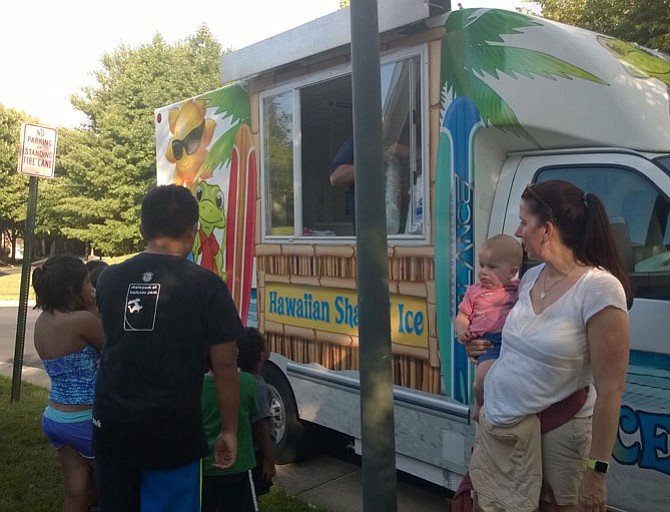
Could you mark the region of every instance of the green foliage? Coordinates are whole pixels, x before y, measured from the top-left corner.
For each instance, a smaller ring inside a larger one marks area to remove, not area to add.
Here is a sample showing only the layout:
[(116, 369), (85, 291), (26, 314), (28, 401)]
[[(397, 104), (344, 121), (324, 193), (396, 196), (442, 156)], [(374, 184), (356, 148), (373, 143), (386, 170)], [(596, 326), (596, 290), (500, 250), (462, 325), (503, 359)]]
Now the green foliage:
[(275, 485), (271, 489), (270, 493), (262, 496), (259, 499), (260, 509), (264, 512), (327, 512), (325, 509), (306, 503), (298, 498), (289, 495)]
[(21, 123), (32, 120), (27, 115), (11, 108), (7, 108), (0, 104), (0, 230), (4, 232), (11, 237), (22, 235), (27, 211), (28, 187), (28, 178), (17, 173), (17, 169), (21, 127)]
[(542, 8), (542, 15), (547, 18), (599, 32), (625, 41), (634, 42), (649, 48), (657, 49), (670, 54), (670, 0), (537, 0)]
[[(241, 124), (250, 124), (251, 117), (249, 107), (248, 92), (237, 84), (233, 84), (205, 94), (201, 98), (205, 100), (207, 108), (215, 108), (214, 115), (226, 114), (221, 119), (230, 119), (230, 123), (236, 128)], [(214, 144), (210, 150), (199, 173), (208, 174), (229, 163), (237, 129), (228, 129)]]
[(47, 393), (45, 389), (26, 383), (22, 383), (20, 401), (10, 403), (11, 387), (11, 379), (0, 376), (0, 438), (1, 442), (0, 471), (2, 478), (2, 492), (0, 492), (0, 510), (8, 512), (51, 512), (62, 508), (62, 477), (56, 453), (41, 431), (41, 416), (47, 401)]

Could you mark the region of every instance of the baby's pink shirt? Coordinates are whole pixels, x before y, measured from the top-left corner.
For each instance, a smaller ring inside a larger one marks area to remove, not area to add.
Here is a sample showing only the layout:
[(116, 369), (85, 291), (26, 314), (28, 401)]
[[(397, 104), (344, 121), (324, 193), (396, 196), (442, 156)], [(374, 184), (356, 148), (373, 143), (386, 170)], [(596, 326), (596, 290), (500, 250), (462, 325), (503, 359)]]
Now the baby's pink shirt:
[(459, 311), (466, 315), (470, 321), (470, 332), (475, 335), (481, 335), (501, 331), (509, 312), (518, 299), (518, 292), (519, 280), (513, 280), (503, 287), (487, 289), (478, 282), (469, 286), (462, 301), (459, 306)]

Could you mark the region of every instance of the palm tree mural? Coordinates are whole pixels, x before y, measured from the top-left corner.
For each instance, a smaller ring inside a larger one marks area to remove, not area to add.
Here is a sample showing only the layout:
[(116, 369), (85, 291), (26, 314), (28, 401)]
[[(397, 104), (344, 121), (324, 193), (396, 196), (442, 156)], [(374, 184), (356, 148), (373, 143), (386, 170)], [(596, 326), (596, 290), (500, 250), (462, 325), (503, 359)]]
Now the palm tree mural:
[[(212, 175), (214, 171), (221, 167), (226, 166), (230, 161), (237, 132), (241, 125), (250, 125), (250, 106), (248, 93), (238, 84), (234, 84), (221, 88), (202, 95), (199, 99), (204, 100), (207, 110), (216, 109), (209, 114), (215, 116), (219, 125), (223, 120), (230, 118), (230, 128), (217, 139), (210, 149), (198, 173), (198, 177)], [(220, 113), (224, 115), (219, 118)]]
[(592, 74), (565, 61), (543, 52), (507, 45), (503, 39), (504, 35), (520, 34), (522, 29), (542, 26), (541, 21), (521, 13), (498, 10), (463, 9), (452, 12), (445, 23), (447, 34), (442, 46), (443, 54), (441, 76), (443, 104), (448, 96), (470, 98), (479, 112), (483, 123), (520, 136), (540, 146), (528, 132), (522, 127), (513, 111), (505, 100), (482, 79), (487, 75), (497, 80), (502, 72), (515, 79), (524, 78), (531, 79), (535, 76), (553, 80), (579, 78), (601, 84), (606, 83)]

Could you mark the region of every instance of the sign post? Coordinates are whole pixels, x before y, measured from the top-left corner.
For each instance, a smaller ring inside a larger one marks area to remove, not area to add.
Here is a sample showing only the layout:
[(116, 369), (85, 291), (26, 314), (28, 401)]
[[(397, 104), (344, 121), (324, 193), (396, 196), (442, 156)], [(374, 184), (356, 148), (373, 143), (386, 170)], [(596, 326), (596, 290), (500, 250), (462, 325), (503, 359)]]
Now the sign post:
[(19, 173), (30, 176), (26, 221), (24, 233), (24, 244), (17, 324), (11, 394), (11, 401), (18, 401), (20, 397), (20, 390), (25, 340), (25, 335), (30, 274), (37, 203), (38, 177), (54, 177), (57, 139), (57, 131), (52, 128), (29, 123), (23, 123), (21, 129), (21, 137), (17, 169)]

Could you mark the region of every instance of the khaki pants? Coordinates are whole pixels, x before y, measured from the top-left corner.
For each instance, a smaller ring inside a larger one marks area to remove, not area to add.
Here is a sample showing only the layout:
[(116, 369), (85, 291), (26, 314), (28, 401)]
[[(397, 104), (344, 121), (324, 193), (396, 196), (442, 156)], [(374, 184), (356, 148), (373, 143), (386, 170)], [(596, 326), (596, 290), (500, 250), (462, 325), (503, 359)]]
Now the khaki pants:
[(561, 506), (578, 505), (579, 490), (585, 467), (584, 463), (590, 452), (592, 417), (575, 417), (564, 424), (542, 435), (542, 453), (544, 486), (542, 492), (541, 500)]
[(478, 430), (469, 470), (479, 507), (484, 512), (533, 512), (538, 509), (542, 480), (542, 458), (540, 425), (539, 418), (535, 415), (528, 416), (512, 426), (504, 427), (493, 426), (487, 421), (484, 408), (480, 413)]

